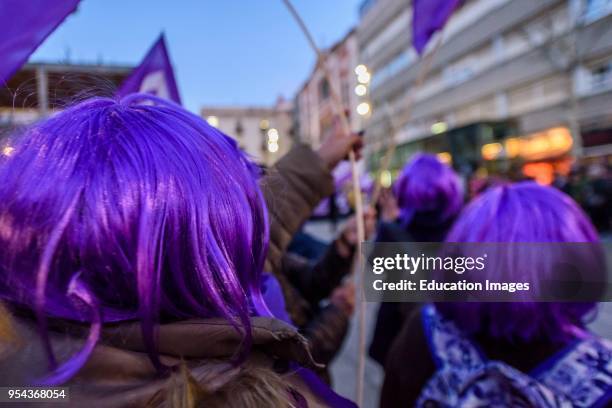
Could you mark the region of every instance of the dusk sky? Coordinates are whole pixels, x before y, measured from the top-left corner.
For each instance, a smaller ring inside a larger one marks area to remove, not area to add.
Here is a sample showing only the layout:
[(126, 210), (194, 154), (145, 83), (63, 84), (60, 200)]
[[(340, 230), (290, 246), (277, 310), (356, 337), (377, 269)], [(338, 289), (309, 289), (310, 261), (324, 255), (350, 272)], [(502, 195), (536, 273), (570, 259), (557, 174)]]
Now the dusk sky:
[[(291, 98), (311, 71), (315, 58), (301, 32), (280, 0), (178, 0), (174, 1), (150, 0), (83, 0), (77, 12), (69, 17), (42, 45), (29, 60), (51, 62), (64, 61), (68, 55), (72, 63), (137, 64), (161, 32), (165, 32), (183, 103), (189, 109), (197, 113), (202, 105), (229, 105), (272, 104), (280, 93)], [(358, 7), (362, 0), (294, 0), (294, 4), (302, 15), (320, 46), (329, 46), (342, 37), (358, 21)]]

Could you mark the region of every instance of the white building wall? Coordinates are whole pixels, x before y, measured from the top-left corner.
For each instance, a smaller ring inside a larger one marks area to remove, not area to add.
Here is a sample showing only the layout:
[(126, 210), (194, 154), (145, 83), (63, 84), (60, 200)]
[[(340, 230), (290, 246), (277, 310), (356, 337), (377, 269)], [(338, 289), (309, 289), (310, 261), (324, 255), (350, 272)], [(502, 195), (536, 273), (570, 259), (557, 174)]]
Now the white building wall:
[[(322, 84), (325, 79), (324, 71), (320, 68), (315, 68), (296, 96), (298, 100), (300, 140), (315, 148), (319, 146), (332, 125), (336, 112), (336, 107), (332, 99), (331, 92), (326, 99), (322, 94)], [(361, 128), (361, 118), (356, 114), (356, 109), (359, 99), (354, 92), (357, 81), (354, 69), (359, 63), (359, 47), (354, 33), (350, 32), (345, 38), (331, 47), (326, 59), (327, 68), (332, 79), (331, 85), (342, 101), (345, 108), (349, 113), (350, 126), (354, 131)]]
[[(205, 107), (201, 110), (203, 118), (227, 135), (235, 139), (244, 151), (252, 157), (256, 162), (267, 166), (271, 165), (288, 151), (291, 147), (293, 142), (292, 137), (293, 126), (292, 113), (292, 106), (283, 102), (274, 107), (260, 107), (256, 106), (250, 107)], [(268, 146), (269, 137), (267, 132), (271, 129), (276, 129), (278, 133), (278, 150), (272, 152)]]

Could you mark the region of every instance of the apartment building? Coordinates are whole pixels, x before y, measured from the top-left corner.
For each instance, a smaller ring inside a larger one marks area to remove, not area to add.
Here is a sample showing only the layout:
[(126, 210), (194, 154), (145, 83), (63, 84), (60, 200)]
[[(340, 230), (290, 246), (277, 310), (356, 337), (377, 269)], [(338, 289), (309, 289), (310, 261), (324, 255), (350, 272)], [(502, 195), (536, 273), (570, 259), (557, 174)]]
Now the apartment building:
[(9, 131), (16, 126), (28, 124), (57, 110), (61, 109), (68, 104), (88, 95), (113, 95), (114, 91), (130, 73), (133, 67), (128, 66), (101, 64), (44, 63), (27, 63), (11, 77), (6, 86), (0, 87), (0, 137), (3, 129)]
[(376, 170), (392, 133), (399, 144), (391, 165), (396, 170), (416, 151), (427, 151), (439, 154), (442, 159), (452, 161), (456, 169), (468, 174), (479, 168), (504, 172), (518, 166), (524, 174), (549, 182), (554, 172), (568, 170), (572, 157), (610, 156), (612, 152), (612, 0), (467, 0), (452, 16), (439, 39), (434, 36), (425, 53), (435, 51), (427, 75), (419, 87), (416, 82), (426, 59), (417, 57), (411, 46), (411, 0), (367, 0), (362, 3), (357, 34), (361, 61), (373, 73), (368, 95), (373, 112), (367, 123), (368, 165)]
[(359, 63), (357, 38), (353, 29), (338, 42), (327, 50), (326, 65), (333, 83), (329, 84), (321, 66), (315, 65), (312, 72), (298, 92), (295, 99), (297, 124), (297, 130), (300, 140), (316, 148), (321, 142), (326, 132), (332, 127), (336, 111), (331, 93), (332, 86), (339, 95), (349, 118), (352, 130), (358, 130), (362, 124), (362, 117), (357, 112), (359, 99), (354, 90), (359, 84), (355, 70)]

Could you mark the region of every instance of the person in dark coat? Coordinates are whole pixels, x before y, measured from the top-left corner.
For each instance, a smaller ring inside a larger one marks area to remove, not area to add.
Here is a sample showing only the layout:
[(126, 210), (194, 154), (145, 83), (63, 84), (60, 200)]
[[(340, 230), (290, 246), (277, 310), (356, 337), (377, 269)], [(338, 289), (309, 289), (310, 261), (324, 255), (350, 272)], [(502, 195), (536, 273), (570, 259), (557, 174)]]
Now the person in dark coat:
[[(442, 242), (463, 205), (464, 192), (458, 175), (447, 165), (441, 162), (436, 156), (428, 154), (419, 154), (406, 164), (394, 186), (393, 191), (385, 191), (381, 196), (380, 204), (381, 220), (377, 233), (376, 242)], [(414, 305), (406, 303), (389, 303), (383, 302), (379, 309), (373, 337), (369, 350), (369, 356), (383, 366), (389, 349), (401, 326), (397, 322), (403, 322), (409, 311)]]
[[(612, 342), (589, 331), (587, 325), (598, 306), (593, 302), (535, 302), (541, 290), (534, 284), (534, 293), (519, 298), (521, 302), (439, 302), (422, 305), (412, 310), (390, 348), (385, 365), (385, 376), (380, 403), (381, 408), (454, 406), (605, 407), (612, 403)], [(503, 268), (491, 268), (484, 271), (487, 279), (537, 283), (563, 281), (564, 277), (558, 266), (564, 259), (558, 248), (533, 243), (575, 243), (589, 252), (580, 275), (586, 282), (607, 284), (605, 267), (595, 267), (599, 262), (589, 248), (597, 248), (599, 240), (596, 230), (583, 211), (570, 197), (554, 188), (539, 185), (534, 182), (520, 182), (515, 184), (495, 187), (484, 193), (468, 205), (458, 218), (446, 238), (447, 242), (474, 243), (502, 243), (510, 249), (497, 255), (499, 264), (515, 266), (505, 272)], [(513, 246), (512, 243), (529, 243), (534, 249), (528, 252), (527, 246)], [(572, 274), (572, 284), (581, 287)], [(546, 248), (551, 248), (550, 253), (541, 253)]]

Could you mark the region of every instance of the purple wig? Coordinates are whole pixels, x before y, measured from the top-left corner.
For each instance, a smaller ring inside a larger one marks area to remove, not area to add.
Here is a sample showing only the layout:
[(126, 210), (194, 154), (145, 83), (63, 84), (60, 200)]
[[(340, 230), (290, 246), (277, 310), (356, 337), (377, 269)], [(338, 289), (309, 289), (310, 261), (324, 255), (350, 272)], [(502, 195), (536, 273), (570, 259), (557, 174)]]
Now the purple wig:
[(459, 178), (453, 170), (433, 155), (420, 153), (416, 155), (403, 169), (395, 184), (394, 189), (400, 211), (400, 220), (402, 224), (407, 225), (416, 217), (428, 224), (435, 225), (443, 223), (455, 217), (462, 207), (463, 201), (463, 192)]
[[(520, 182), (489, 189), (465, 208), (447, 236), (446, 242), (528, 242), (599, 242), (598, 235), (585, 214), (571, 198), (558, 190), (531, 182)], [(595, 303), (537, 303), (525, 301), (502, 303), (437, 303), (436, 307), (442, 314), (451, 319), (466, 333), (526, 342), (537, 338), (555, 341), (564, 341), (584, 328), (584, 320), (588, 312), (594, 309)], [(535, 281), (534, 274), (555, 273), (554, 264), (536, 268), (530, 254), (521, 253), (513, 254), (507, 251), (508, 263), (513, 262), (517, 266), (513, 272), (524, 276), (516, 276), (517, 280)], [(554, 262), (553, 258), (539, 257), (540, 262)]]
[[(8, 303), (31, 310), (36, 314), (52, 371), (46, 383), (60, 383), (75, 375), (97, 343), (103, 323), (140, 319), (149, 355), (159, 370), (164, 370), (156, 352), (155, 327), (161, 321), (215, 316), (225, 318), (246, 334), (241, 356), (250, 346), (250, 315), (261, 307), (260, 277), (268, 243), (267, 211), (257, 181), (257, 169), (239, 149), (234, 141), (178, 105), (149, 95), (133, 94), (119, 101), (103, 98), (88, 99), (28, 129), (13, 140), (15, 151), (0, 164), (0, 297)], [(47, 330), (47, 319), (65, 319), (91, 325), (90, 334), (82, 350), (61, 366), (56, 363)]]

